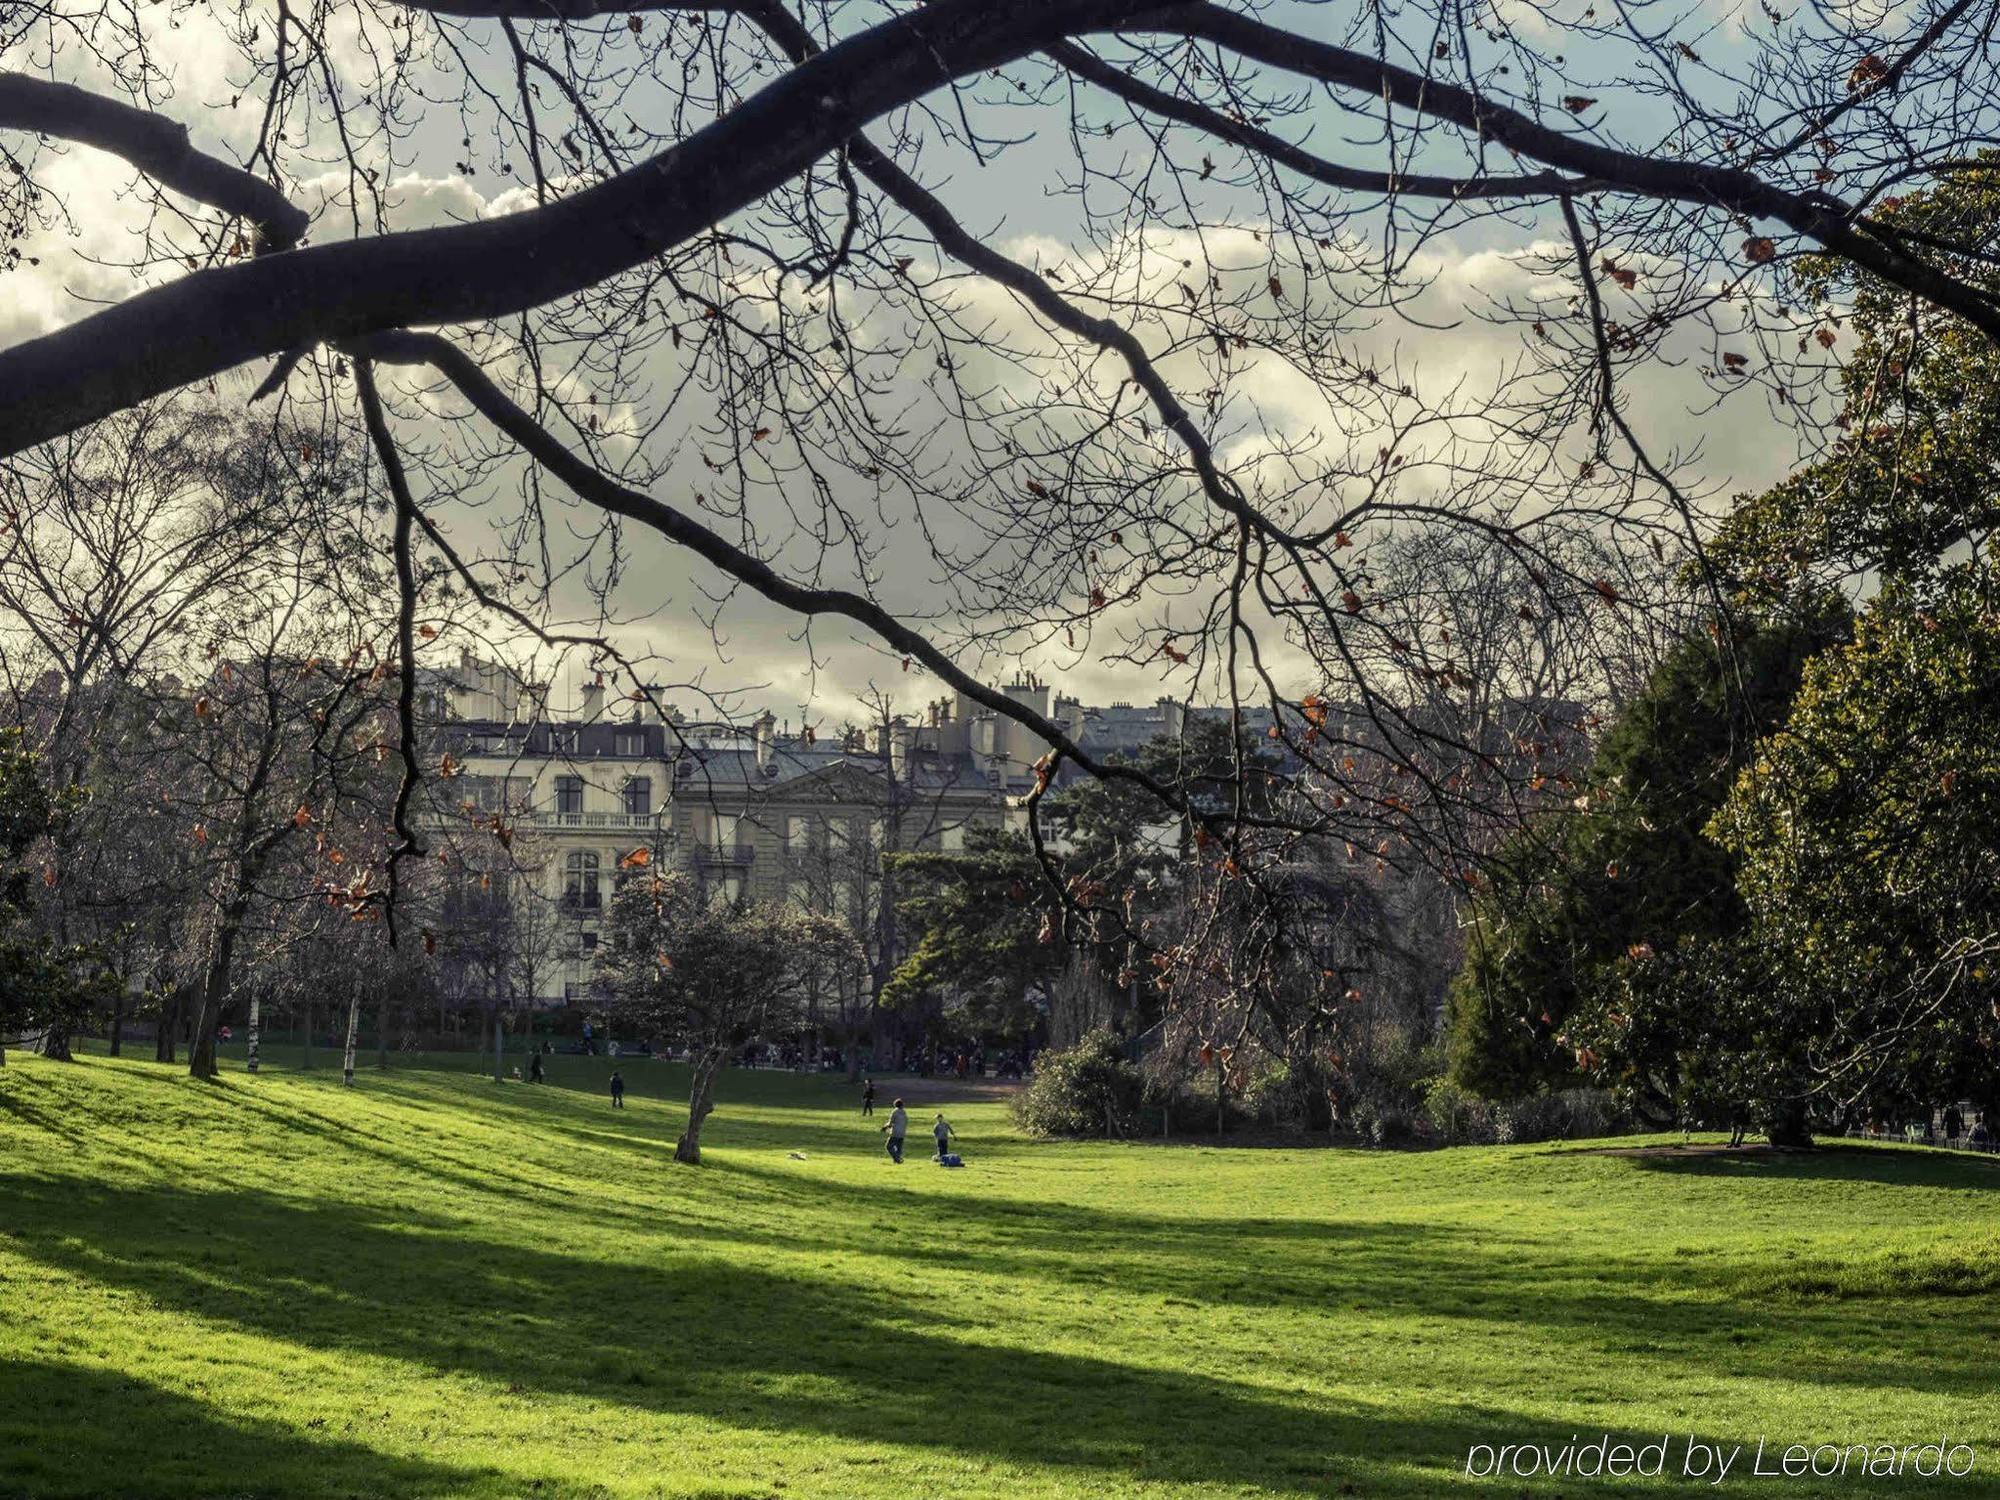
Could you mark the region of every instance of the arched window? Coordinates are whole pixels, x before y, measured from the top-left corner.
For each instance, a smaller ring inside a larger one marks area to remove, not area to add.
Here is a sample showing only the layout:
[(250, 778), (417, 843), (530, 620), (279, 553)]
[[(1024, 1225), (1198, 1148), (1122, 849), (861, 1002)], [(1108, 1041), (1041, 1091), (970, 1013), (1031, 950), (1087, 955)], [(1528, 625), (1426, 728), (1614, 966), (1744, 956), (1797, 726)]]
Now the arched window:
[(591, 912), (600, 910), (600, 857), (595, 851), (573, 851), (566, 856), (565, 869), (564, 904), (572, 910)]

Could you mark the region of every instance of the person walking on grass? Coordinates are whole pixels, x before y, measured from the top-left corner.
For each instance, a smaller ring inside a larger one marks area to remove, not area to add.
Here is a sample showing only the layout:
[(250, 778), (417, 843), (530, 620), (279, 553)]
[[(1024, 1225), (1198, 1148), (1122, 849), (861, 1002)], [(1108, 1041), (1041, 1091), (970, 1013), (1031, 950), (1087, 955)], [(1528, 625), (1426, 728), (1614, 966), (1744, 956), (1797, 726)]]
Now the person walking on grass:
[(531, 1054), (529, 1081), (538, 1084), (545, 1081), (544, 1068), (541, 1052)]
[(932, 1129), (936, 1145), (936, 1158), (942, 1160), (949, 1152), (949, 1144), (956, 1132), (941, 1113), (937, 1113)]
[(887, 1153), (894, 1164), (902, 1164), (908, 1119), (903, 1100), (898, 1097), (894, 1102), (892, 1112), (888, 1120), (880, 1129), (887, 1134)]
[(862, 1102), (861, 1113), (863, 1117), (872, 1116), (876, 1091), (872, 1079), (865, 1079), (861, 1098)]
[(620, 1072), (614, 1070), (610, 1079), (610, 1088), (611, 1098), (614, 1108), (624, 1108), (625, 1083)]

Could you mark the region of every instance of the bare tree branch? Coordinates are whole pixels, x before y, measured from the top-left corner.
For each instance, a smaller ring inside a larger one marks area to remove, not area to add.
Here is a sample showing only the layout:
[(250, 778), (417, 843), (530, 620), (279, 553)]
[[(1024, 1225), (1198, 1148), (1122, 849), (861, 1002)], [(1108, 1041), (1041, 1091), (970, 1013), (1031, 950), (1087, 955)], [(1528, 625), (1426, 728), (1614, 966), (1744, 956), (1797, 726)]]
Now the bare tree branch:
[(296, 244), (309, 225), (309, 216), (266, 180), (193, 148), (188, 127), (167, 117), (69, 85), (11, 72), (0, 73), (0, 129), (21, 129), (74, 141), (121, 157), (163, 187), (245, 219), (257, 228), (261, 250), (287, 250)]

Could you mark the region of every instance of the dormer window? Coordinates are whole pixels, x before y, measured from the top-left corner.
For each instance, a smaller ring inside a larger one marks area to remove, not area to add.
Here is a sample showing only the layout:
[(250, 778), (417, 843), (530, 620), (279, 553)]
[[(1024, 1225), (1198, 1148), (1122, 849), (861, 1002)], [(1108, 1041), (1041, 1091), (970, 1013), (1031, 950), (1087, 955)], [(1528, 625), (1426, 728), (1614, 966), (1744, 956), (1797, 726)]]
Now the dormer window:
[(636, 758), (645, 755), (645, 735), (643, 729), (620, 729), (614, 735), (614, 753), (621, 757)]

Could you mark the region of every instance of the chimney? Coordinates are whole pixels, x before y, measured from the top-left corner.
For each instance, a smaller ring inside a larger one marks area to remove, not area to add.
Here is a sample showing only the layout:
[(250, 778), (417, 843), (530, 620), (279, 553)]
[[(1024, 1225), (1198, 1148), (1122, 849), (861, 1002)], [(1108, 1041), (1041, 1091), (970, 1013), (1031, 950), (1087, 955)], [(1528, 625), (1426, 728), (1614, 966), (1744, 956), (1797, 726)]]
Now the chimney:
[(767, 709), (754, 723), (756, 761), (760, 774), (769, 774), (773, 767), (775, 754), (776, 722), (774, 714)]
[(1182, 736), (1185, 720), (1185, 711), (1183, 705), (1173, 698), (1163, 697), (1155, 702), (1161, 717), (1161, 732), (1164, 737), (1178, 741)]
[(604, 711), (605, 691), (601, 675), (582, 689), (580, 701), (579, 716), (586, 721), (597, 721)]
[(916, 737), (916, 729), (899, 716), (889, 727), (889, 757), (892, 780), (899, 783), (904, 780), (910, 752)]

